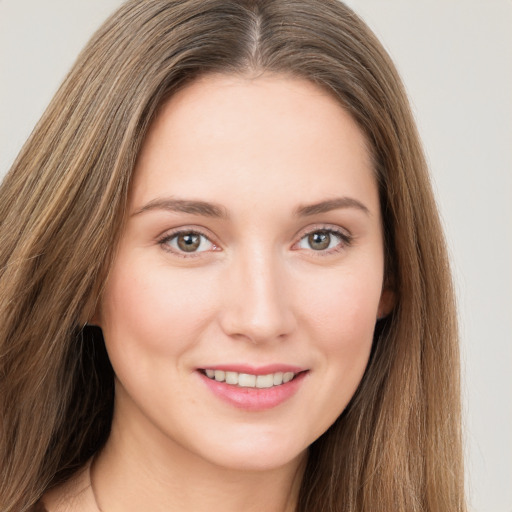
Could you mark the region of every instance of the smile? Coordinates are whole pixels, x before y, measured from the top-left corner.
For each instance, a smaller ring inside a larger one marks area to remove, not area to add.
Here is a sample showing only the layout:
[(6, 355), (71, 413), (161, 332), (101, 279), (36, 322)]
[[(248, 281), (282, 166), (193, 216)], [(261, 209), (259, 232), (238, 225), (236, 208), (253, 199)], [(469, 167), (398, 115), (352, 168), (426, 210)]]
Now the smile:
[(291, 372), (278, 372), (261, 375), (256, 375), (248, 373), (240, 373), (233, 371), (225, 371), (221, 370), (205, 369), (204, 374), (210, 379), (220, 382), (224, 382), (230, 385), (246, 388), (251, 388), (266, 389), (282, 385), (287, 383), (294, 379), (297, 373)]

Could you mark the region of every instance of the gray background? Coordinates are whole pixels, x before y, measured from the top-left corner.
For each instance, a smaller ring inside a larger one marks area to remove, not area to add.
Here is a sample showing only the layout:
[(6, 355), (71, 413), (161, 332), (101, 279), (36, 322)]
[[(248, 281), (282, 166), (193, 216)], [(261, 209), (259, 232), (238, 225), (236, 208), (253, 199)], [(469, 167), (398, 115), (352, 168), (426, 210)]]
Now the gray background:
[[(465, 425), (469, 496), (472, 510), (478, 512), (512, 512), (512, 150), (512, 0), (349, 0), (349, 4), (367, 21), (381, 39), (398, 66), (410, 95), (431, 167), (434, 183), (450, 246), (459, 302), (463, 353)], [(104, 18), (120, 4), (121, 0), (0, 0), (0, 178), (6, 172), (81, 48)]]

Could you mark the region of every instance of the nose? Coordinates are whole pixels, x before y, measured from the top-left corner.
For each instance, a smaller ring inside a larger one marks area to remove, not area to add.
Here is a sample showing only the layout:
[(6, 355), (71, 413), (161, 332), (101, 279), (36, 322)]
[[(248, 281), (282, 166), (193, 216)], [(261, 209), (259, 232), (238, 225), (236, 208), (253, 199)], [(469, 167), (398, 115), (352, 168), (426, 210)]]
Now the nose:
[(293, 309), (285, 272), (279, 258), (261, 251), (257, 253), (242, 255), (230, 265), (224, 285), (224, 300), (222, 309), (220, 313), (220, 322), (222, 330), (231, 337), (247, 340), (255, 344), (279, 342), (291, 334), (296, 326), (296, 319)]

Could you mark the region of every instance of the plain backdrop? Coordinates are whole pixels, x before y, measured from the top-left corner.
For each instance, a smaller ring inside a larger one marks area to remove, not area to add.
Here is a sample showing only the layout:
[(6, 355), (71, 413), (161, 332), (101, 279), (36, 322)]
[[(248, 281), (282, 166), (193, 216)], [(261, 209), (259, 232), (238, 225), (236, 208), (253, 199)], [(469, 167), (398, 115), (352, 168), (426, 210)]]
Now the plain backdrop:
[[(362, 16), (378, 35), (396, 63), (408, 90), (431, 167), (434, 184), (450, 247), (458, 294), (463, 351), (465, 426), (469, 497), (472, 510), (478, 512), (512, 512), (512, 0), (349, 0), (348, 4)], [(0, 0), (0, 179), (5, 173), (82, 47), (106, 16), (123, 2), (117, 0)]]

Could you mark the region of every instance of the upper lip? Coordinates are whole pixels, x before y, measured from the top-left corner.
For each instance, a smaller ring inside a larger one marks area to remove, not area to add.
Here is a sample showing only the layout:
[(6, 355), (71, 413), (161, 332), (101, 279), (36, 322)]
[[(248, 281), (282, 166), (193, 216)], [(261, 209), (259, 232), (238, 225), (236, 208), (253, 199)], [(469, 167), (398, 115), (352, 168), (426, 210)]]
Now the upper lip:
[(232, 372), (249, 374), (254, 375), (266, 375), (274, 373), (283, 372), (283, 373), (290, 372), (297, 374), (306, 370), (305, 368), (294, 365), (275, 363), (277, 364), (271, 364), (260, 366), (255, 366), (244, 364), (216, 364), (209, 366), (204, 366), (198, 369), (205, 370), (207, 369), (212, 370), (219, 370), (227, 372)]

